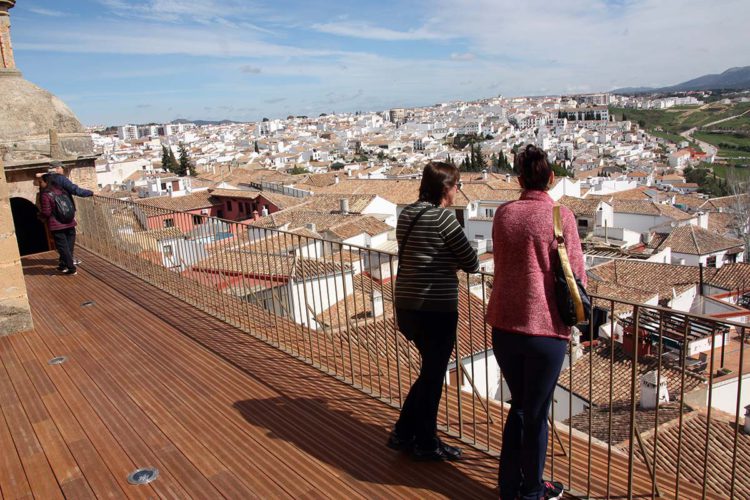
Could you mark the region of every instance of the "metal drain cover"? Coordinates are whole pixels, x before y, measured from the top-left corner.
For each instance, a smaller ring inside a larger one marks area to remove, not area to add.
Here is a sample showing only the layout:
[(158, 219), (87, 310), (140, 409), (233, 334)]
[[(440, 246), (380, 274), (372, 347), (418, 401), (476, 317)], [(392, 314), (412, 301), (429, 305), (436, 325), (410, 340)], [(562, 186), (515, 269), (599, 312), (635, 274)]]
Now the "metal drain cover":
[(154, 468), (141, 468), (134, 471), (129, 475), (127, 479), (129, 483), (134, 485), (147, 484), (153, 481), (158, 477), (159, 473), (158, 469)]
[(59, 356), (49, 360), (48, 363), (50, 365), (59, 365), (64, 363), (68, 360), (66, 356)]
[(81, 302), (81, 307), (90, 307), (95, 305), (96, 304), (95, 301), (91, 300), (89, 300), (82, 303)]

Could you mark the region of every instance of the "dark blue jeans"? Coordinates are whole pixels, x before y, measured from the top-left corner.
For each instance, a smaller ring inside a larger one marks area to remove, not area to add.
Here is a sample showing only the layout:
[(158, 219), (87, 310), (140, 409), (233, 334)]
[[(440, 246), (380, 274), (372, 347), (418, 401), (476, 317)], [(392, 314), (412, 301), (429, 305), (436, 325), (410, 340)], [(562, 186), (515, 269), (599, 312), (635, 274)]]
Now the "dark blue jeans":
[(493, 350), (511, 394), (511, 407), (504, 427), (500, 459), (499, 482), (501, 499), (513, 499), (518, 498), (538, 500), (543, 494), (543, 477), (548, 437), (548, 412), (569, 341), (556, 338), (524, 335), (507, 332), (493, 328)]
[(454, 345), (459, 312), (412, 311), (398, 309), (398, 316), (406, 314), (414, 315), (414, 319), (418, 320), (421, 327), (415, 334), (414, 342), (421, 355), (421, 366), (419, 376), (413, 384), (403, 405), (399, 419), (395, 426), (396, 433), (403, 438), (414, 436), (417, 445), (424, 449), (431, 449), (437, 445), (437, 416), (448, 362)]

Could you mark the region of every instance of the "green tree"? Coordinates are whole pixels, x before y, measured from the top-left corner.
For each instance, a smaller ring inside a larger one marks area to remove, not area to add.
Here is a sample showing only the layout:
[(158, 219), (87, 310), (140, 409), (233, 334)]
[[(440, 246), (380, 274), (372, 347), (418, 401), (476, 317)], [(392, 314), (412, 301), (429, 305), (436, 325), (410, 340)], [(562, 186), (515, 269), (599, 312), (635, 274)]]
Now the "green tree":
[(308, 171), (306, 168), (298, 166), (295, 165), (289, 172), (292, 175), (299, 175), (308, 173)]
[(173, 151), (170, 146), (169, 151), (169, 166), (170, 164), (169, 171), (170, 171), (176, 174), (178, 173), (179, 164), (175, 156), (174, 151)]
[(181, 176), (185, 176), (187, 175), (194, 176), (196, 172), (188, 154), (187, 149), (183, 143), (179, 143), (179, 153), (180, 153), (178, 166), (177, 169), (177, 174)]
[(573, 174), (566, 168), (562, 165), (557, 163), (552, 163), (552, 169), (556, 177), (573, 177)]
[(479, 172), (484, 171), (487, 167), (487, 163), (482, 152), (481, 143), (477, 143), (474, 149), (474, 154), (473, 165), (474, 171)]
[(259, 150), (258, 141), (254, 141), (254, 151), (255, 153), (259, 153)]
[(166, 171), (173, 172), (172, 167), (170, 154), (170, 150), (164, 145), (162, 145), (162, 160), (161, 158), (162, 168)]
[(335, 171), (338, 170), (340, 170), (344, 168), (345, 164), (341, 162), (336, 162), (332, 164), (330, 168)]

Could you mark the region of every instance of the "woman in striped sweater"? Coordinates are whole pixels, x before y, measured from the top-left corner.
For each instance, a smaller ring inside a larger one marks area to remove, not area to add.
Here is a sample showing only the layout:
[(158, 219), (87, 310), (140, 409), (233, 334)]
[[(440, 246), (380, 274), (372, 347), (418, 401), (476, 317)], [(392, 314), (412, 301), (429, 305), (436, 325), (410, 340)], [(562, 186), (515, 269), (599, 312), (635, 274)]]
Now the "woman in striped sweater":
[(416, 460), (455, 460), (461, 457), (461, 449), (444, 444), (437, 436), (437, 415), (446, 369), (454, 343), (458, 319), (458, 279), (456, 273), (458, 269), (468, 272), (477, 272), (479, 265), (476, 253), (470, 245), (453, 211), (444, 208), (453, 205), (455, 196), (460, 187), (458, 169), (453, 165), (441, 162), (431, 162), (424, 168), (418, 201), (404, 208), (399, 217), (397, 225), (397, 238), (401, 252), (396, 287), (395, 304), (400, 323), (404, 321), (417, 326), (410, 334), (422, 358), (420, 373), (409, 392), (396, 425), (387, 443), (392, 449), (410, 451)]

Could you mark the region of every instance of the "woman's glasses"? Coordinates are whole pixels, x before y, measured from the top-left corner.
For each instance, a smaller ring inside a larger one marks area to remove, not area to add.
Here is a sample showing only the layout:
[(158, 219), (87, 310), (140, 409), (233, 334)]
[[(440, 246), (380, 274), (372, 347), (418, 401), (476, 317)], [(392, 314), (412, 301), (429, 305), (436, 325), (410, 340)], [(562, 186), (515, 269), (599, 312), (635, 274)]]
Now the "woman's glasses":
[(463, 183), (460, 181), (459, 180), (456, 184), (456, 186), (459, 190), (462, 189)]

